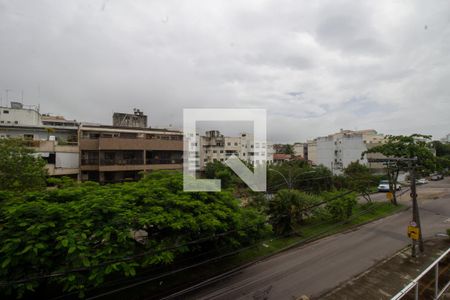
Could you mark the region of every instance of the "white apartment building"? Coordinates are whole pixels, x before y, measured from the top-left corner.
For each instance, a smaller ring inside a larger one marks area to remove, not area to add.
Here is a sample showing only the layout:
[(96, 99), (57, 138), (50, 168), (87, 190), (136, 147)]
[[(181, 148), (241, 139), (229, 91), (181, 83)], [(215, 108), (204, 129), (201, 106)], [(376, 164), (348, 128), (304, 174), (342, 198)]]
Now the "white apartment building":
[(300, 157), (305, 158), (305, 144), (303, 143), (294, 143), (293, 147), (293, 151), (295, 156), (302, 156)]
[[(331, 170), (334, 174), (339, 174), (352, 162), (358, 161), (363, 164), (368, 164), (368, 160), (367, 157), (361, 158), (361, 154), (368, 149), (384, 142), (384, 135), (378, 133), (372, 129), (356, 131), (346, 130), (342, 130), (337, 133), (329, 135), (325, 137), (320, 137), (307, 142), (307, 146), (308, 160), (312, 161), (315, 165), (323, 165)], [(368, 165), (372, 168), (375, 169), (383, 168), (376, 163)]]
[(28, 146), (35, 149), (36, 153), (42, 157), (47, 163), (46, 167), (50, 176), (58, 176), (62, 175), (67, 176), (78, 177), (79, 167), (78, 124), (74, 121), (65, 120), (63, 117), (57, 116), (41, 115), (38, 107), (34, 106), (24, 107), (22, 103), (12, 102), (10, 107), (0, 107), (0, 138), (23, 138)]
[(250, 163), (256, 165), (263, 163), (266, 161), (270, 163), (273, 161), (273, 153), (274, 153), (272, 145), (262, 141), (253, 141), (253, 135), (251, 135), (244, 133), (237, 137), (230, 137), (222, 135), (218, 130), (212, 130), (206, 132), (204, 136), (199, 137), (200, 144), (199, 147), (199, 165), (201, 170), (203, 170), (207, 163), (216, 161), (225, 162), (230, 156), (234, 155), (242, 160)]

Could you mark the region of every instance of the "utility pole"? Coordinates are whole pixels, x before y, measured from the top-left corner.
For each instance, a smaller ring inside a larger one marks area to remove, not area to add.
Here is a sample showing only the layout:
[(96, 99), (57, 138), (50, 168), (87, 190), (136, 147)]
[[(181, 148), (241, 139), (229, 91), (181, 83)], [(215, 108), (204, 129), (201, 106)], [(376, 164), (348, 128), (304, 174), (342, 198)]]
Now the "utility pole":
[(422, 253), (424, 250), (420, 220), (419, 209), (417, 200), (416, 185), (416, 181), (415, 166), (413, 166), (409, 161), (410, 171), (411, 188), (412, 208), (412, 225), (413, 225), (418, 228), (418, 240), (417, 242), (416, 239), (412, 239), (412, 254), (411, 252), (412, 257), (416, 257), (416, 245), (418, 241), (420, 251)]

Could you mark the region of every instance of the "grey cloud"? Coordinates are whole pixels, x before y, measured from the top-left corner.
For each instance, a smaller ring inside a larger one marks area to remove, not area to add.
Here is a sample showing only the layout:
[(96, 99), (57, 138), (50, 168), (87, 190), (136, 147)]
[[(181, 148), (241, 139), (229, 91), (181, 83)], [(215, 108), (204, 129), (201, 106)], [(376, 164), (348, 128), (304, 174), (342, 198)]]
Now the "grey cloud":
[(199, 107), (258, 107), (267, 109), (269, 117), (269, 138), (278, 141), (298, 141), (332, 132), (340, 128), (369, 127), (388, 133), (410, 133), (421, 130), (439, 137), (449, 132), (450, 124), (448, 117), (450, 88), (447, 83), (450, 73), (450, 32), (449, 25), (450, 5), (446, 0), (427, 3), (422, 1), (396, 2), (388, 0), (376, 1), (247, 1), (243, 2), (223, 1), (91, 1), (82, 3), (77, 1), (0, 1), (0, 94), (5, 101), (5, 89), (11, 89), (10, 97), (19, 97), (23, 89), (26, 103), (41, 104), (41, 110), (64, 115), (69, 118), (110, 123), (112, 111), (129, 111), (136, 106), (148, 113), (151, 125), (181, 127), (182, 108)]

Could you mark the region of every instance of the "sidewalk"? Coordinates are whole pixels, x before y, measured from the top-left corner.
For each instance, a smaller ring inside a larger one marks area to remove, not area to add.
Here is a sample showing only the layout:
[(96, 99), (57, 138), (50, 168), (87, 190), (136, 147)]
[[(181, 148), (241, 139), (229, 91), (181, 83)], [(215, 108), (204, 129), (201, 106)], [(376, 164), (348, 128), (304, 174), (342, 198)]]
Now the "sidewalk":
[(317, 298), (329, 300), (341, 299), (345, 300), (358, 299), (370, 300), (389, 299), (396, 294), (435, 260), (444, 251), (450, 247), (450, 242), (444, 238), (436, 238), (431, 240), (425, 241), (425, 253), (414, 259), (410, 255), (411, 251), (409, 247), (403, 249), (390, 258), (386, 259), (367, 271), (344, 283), (337, 288)]

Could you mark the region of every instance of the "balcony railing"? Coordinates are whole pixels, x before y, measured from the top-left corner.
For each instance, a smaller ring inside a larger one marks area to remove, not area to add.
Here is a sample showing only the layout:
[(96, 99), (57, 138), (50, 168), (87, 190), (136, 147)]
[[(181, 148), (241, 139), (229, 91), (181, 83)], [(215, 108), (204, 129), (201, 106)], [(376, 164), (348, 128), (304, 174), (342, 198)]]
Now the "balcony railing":
[(181, 164), (183, 163), (183, 159), (147, 159), (146, 163), (149, 164)]
[(100, 160), (100, 165), (140, 165), (144, 164), (144, 163), (143, 159), (137, 158), (133, 158), (135, 159), (104, 159)]
[(81, 165), (98, 165), (99, 163), (99, 159), (97, 158), (82, 158), (81, 161)]
[[(448, 276), (448, 257), (450, 253), (450, 247), (437, 259), (417, 277), (413, 280), (390, 300), (411, 299), (441, 299), (445, 299), (445, 292), (450, 288), (450, 282)], [(429, 289), (433, 289), (434, 295), (428, 295), (431, 297), (422, 297), (424, 292), (425, 292)], [(421, 291), (419, 290), (422, 286), (426, 288)]]

